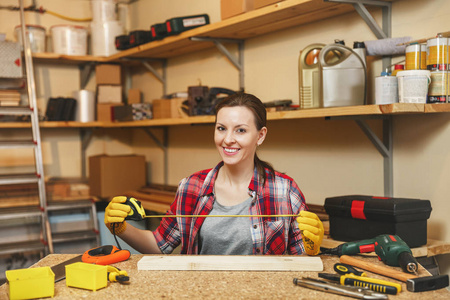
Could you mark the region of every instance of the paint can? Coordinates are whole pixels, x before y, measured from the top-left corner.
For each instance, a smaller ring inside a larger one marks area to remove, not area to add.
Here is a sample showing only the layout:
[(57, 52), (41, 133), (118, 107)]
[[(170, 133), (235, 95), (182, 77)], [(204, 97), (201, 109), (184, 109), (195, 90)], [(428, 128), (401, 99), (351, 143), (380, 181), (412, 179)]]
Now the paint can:
[(69, 55), (73, 55), (82, 56), (87, 55), (87, 48), (88, 32), (86, 28), (81, 26), (67, 25), (55, 25), (51, 27), (53, 51), (55, 53)]
[[(28, 35), (28, 39), (30, 44), (31, 51), (34, 53), (41, 53), (46, 51), (46, 28), (38, 25), (29, 25), (25, 25), (26, 29), (26, 34)], [(16, 38), (19, 43), (23, 46), (22, 39), (22, 31), (21, 24), (15, 27), (14, 33)]]
[(398, 83), (399, 103), (426, 103), (427, 99), (428, 89), (431, 79), (430, 78), (430, 71), (426, 70), (409, 70), (405, 71), (401, 71), (397, 73)]
[(406, 58), (405, 67), (406, 70), (421, 70), (419, 69), (425, 70), (427, 69), (426, 64), (426, 56), (427, 46), (422, 44), (413, 44), (415, 45), (410, 45), (406, 47), (405, 53)]
[(398, 102), (398, 84), (397, 77), (393, 76), (388, 76), (387, 72), (382, 72), (380, 76), (375, 77), (375, 104), (380, 105), (396, 103)]
[(427, 42), (427, 69), (431, 71), (443, 71), (447, 70), (448, 66), (448, 38), (438, 37), (437, 38), (429, 39)]
[(437, 71), (433, 71), (431, 74), (431, 81), (428, 92), (427, 103), (448, 103), (448, 93), (449, 89), (448, 74), (447, 72)]

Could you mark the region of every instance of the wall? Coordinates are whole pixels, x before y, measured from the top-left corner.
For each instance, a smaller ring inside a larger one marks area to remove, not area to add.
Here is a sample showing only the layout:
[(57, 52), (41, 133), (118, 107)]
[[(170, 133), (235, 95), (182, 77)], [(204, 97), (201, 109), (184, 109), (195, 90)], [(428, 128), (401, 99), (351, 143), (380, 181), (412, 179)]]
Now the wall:
[[(268, 137), (260, 150), (261, 158), (270, 161), (276, 169), (285, 172), (297, 181), (309, 203), (323, 204), (325, 197), (357, 193), (383, 196), (383, 163), (380, 155), (352, 120), (314, 120), (270, 121)], [(450, 191), (447, 178), (450, 170), (450, 155), (447, 150), (450, 145), (450, 114), (395, 116), (393, 124), (394, 144), (394, 196), (431, 199), (433, 208), (428, 231), (429, 238), (450, 241), (450, 222), (447, 216), (450, 206), (447, 196)], [(326, 20), (292, 28), (246, 41), (244, 62), (246, 92), (257, 94), (263, 101), (289, 99), (298, 102), (298, 87), (297, 62), (300, 50), (314, 42), (331, 43), (336, 39), (344, 39), (350, 46), (352, 42), (376, 39), (367, 26), (355, 12)], [(168, 63), (168, 92), (183, 91), (188, 86), (202, 84), (210, 86), (221, 86), (233, 89), (238, 89), (238, 72), (217, 50), (207, 50), (170, 59)], [(200, 169), (213, 167), (220, 159), (212, 143), (213, 126), (175, 126), (169, 128), (169, 184), (176, 185), (182, 177)], [(393, 2), (392, 37), (410, 36), (414, 39), (433, 36), (450, 26), (446, 13), (450, 8), (450, 2), (445, 0), (401, 0)], [(163, 153), (142, 130), (96, 130), (94, 138), (88, 149), (88, 156), (100, 153), (135, 153), (147, 155), (150, 182), (163, 183)], [(213, 22), (220, 21), (220, 0), (198, 0), (194, 1), (172, 0), (169, 7), (165, 0), (136, 1), (128, 7), (130, 29), (147, 29), (151, 25), (171, 17), (207, 12)], [(47, 176), (78, 176), (81, 172), (78, 162), (80, 144), (77, 130), (44, 129), (43, 133), (45, 170)], [(37, 91), (43, 103), (51, 95), (68, 95), (79, 86), (77, 68), (51, 65), (42, 67)], [(141, 68), (133, 71), (132, 85), (143, 90), (145, 102), (161, 97), (161, 84), (148, 72)], [(90, 16), (88, 1), (72, 1), (41, 0), (38, 4), (53, 10), (80, 17)], [(12, 38), (12, 21), (19, 14), (0, 11), (0, 27)], [(49, 27), (62, 21), (50, 16), (38, 16), (27, 14), (28, 19)], [(441, 268), (445, 273), (450, 273), (449, 255), (439, 257)], [(380, 71), (380, 61), (376, 58), (371, 58), (371, 78)], [(368, 121), (377, 134), (382, 133), (379, 121)], [(373, 10), (376, 21), (381, 22), (380, 10)], [(404, 57), (395, 57), (393, 61), (400, 61)], [(160, 137), (161, 130), (152, 129)], [(233, 45), (229, 45), (231, 51), (237, 51)], [(91, 80), (89, 87), (94, 88)]]

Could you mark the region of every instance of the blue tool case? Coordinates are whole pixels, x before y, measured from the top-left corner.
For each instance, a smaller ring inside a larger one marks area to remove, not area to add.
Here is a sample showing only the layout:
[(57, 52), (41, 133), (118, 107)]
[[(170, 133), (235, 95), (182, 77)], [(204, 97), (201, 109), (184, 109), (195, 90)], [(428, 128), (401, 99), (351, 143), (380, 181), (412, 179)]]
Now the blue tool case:
[(353, 241), (365, 239), (370, 239), (382, 234), (395, 234), (399, 236), (407, 243), (409, 247), (418, 247), (427, 244), (427, 220), (430, 216), (432, 208), (429, 200), (398, 198), (366, 196), (362, 195), (349, 195), (326, 198), (324, 208), (329, 216), (330, 224), (330, 235), (332, 239), (343, 241)]

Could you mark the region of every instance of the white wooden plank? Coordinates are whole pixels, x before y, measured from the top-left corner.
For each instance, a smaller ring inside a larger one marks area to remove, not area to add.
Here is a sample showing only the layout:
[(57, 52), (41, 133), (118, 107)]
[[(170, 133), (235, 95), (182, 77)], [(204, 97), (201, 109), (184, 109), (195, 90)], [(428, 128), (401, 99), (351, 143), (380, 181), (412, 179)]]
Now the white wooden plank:
[(190, 271), (192, 270), (237, 271), (323, 271), (323, 264), (320, 257), (308, 256), (253, 256), (217, 255), (149, 255), (143, 257), (138, 263), (138, 270), (167, 270)]

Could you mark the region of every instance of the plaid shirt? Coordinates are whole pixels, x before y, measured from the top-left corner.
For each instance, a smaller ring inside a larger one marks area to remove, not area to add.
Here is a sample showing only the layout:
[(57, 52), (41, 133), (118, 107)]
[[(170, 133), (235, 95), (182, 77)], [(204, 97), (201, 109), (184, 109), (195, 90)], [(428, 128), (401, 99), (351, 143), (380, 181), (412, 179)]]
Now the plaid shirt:
[[(266, 170), (268, 177), (263, 187), (255, 168), (254, 174), (248, 188), (249, 194), (253, 199), (251, 203), (249, 214), (255, 215), (292, 214), (297, 214), (306, 208), (304, 197), (294, 180), (286, 175), (276, 172), (274, 177)], [(253, 254), (272, 254), (276, 255), (287, 254), (301, 254), (305, 251), (302, 239), (295, 217), (251, 217), (251, 232), (253, 243)], [(223, 164), (221, 161), (215, 168), (198, 172), (182, 180), (179, 185), (175, 199), (166, 215), (208, 215), (212, 209), (215, 199), (213, 191), (214, 184), (218, 171)], [(181, 242), (181, 254), (198, 254), (198, 238), (199, 230), (205, 218), (201, 217), (164, 217), (157, 229), (153, 232), (159, 247), (163, 253), (171, 253)]]

